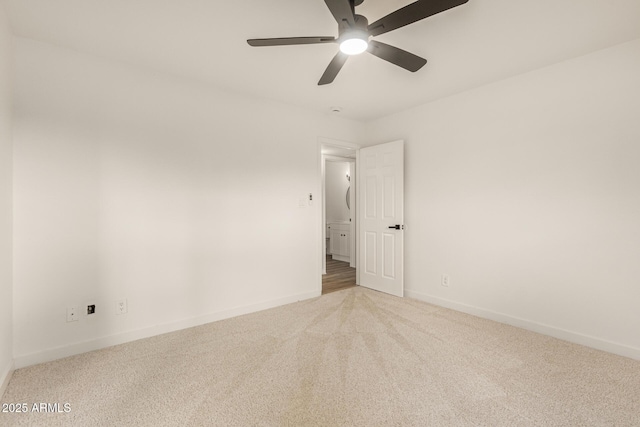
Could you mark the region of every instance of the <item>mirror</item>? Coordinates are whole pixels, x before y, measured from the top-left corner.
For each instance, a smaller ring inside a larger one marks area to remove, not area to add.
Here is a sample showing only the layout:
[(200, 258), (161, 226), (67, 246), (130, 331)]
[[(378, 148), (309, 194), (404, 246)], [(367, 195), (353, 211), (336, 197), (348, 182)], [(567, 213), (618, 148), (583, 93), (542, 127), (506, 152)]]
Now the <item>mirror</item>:
[(346, 193), (346, 203), (349, 210), (350, 210), (350, 186), (349, 186)]

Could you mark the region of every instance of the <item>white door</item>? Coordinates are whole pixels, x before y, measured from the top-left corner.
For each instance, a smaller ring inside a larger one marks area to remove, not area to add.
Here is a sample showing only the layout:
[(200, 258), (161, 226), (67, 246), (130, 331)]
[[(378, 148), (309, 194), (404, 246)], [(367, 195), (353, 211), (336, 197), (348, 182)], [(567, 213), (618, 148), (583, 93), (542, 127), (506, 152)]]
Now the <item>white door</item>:
[(356, 196), (356, 192), (355, 185), (357, 180), (356, 177), (356, 171), (355, 162), (350, 162), (350, 177), (349, 204), (350, 208), (349, 212), (350, 220), (349, 247), (350, 267), (356, 268), (356, 234), (355, 227), (357, 223), (356, 218), (356, 204), (355, 200)]
[(360, 149), (360, 202), (359, 206), (360, 228), (360, 285), (376, 290), (402, 297), (403, 293), (403, 236), (404, 156), (404, 144), (402, 140)]

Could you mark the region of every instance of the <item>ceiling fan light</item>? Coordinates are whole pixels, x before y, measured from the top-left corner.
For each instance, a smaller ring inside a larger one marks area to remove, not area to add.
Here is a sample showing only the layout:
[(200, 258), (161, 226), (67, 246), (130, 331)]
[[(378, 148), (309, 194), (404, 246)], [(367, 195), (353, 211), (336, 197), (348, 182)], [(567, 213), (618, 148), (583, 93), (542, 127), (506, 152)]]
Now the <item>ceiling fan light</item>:
[(367, 40), (360, 38), (349, 38), (344, 40), (340, 44), (340, 50), (344, 53), (348, 55), (355, 55), (360, 54), (367, 50), (368, 46)]

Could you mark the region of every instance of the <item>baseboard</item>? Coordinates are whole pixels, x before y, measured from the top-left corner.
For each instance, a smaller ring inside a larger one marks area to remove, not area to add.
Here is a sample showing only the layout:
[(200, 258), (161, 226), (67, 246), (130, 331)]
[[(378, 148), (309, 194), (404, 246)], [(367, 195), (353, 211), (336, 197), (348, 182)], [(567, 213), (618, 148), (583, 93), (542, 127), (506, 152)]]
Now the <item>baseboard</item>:
[(14, 363), (15, 362), (11, 361), (8, 366), (3, 369), (0, 373), (0, 400), (2, 399), (9, 383), (11, 379), (14, 369)]
[(319, 291), (314, 291), (266, 301), (202, 315), (177, 321), (132, 331), (106, 336), (91, 340), (49, 349), (39, 352), (18, 356), (14, 358), (15, 369), (55, 360), (79, 354), (154, 336), (189, 328), (237, 316), (256, 312), (320, 296)]
[(590, 336), (574, 332), (516, 317), (497, 312), (437, 297), (405, 289), (405, 296), (413, 299), (420, 300), (435, 305), (447, 308), (520, 328), (574, 343), (630, 358), (640, 361), (640, 348), (636, 348)]
[(332, 256), (333, 261), (334, 260), (336, 260), (350, 263), (350, 258), (349, 256), (345, 256), (334, 254)]

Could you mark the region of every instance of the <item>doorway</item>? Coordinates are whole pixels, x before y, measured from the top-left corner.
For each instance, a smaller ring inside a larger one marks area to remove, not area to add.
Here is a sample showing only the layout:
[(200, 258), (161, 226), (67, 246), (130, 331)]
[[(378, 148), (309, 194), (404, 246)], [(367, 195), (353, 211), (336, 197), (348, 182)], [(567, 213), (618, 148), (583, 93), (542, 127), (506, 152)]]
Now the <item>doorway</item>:
[[(355, 267), (355, 284), (400, 297), (404, 294), (404, 141), (400, 140), (362, 148), (353, 144), (319, 138), (320, 177), (322, 202), (320, 207), (322, 221), (319, 225), (321, 238), (320, 251), (321, 266), (318, 283), (318, 295), (323, 294), (322, 277), (327, 275), (327, 243), (328, 229), (325, 207), (325, 168), (327, 159), (338, 161), (351, 161), (355, 153), (355, 170), (351, 181), (355, 195), (352, 199), (350, 229), (340, 225), (337, 237), (343, 240), (348, 238), (344, 230), (350, 230), (350, 247), (354, 253), (348, 260), (351, 268)], [(329, 246), (331, 250), (332, 243), (329, 235)], [(331, 262), (335, 259), (332, 251)]]
[(358, 279), (357, 217), (356, 165), (359, 146), (341, 141), (321, 140), (319, 146), (321, 165), (322, 202), (321, 207), (322, 248), (321, 252), (322, 264), (320, 283), (320, 293), (324, 294), (341, 290), (356, 286)]

